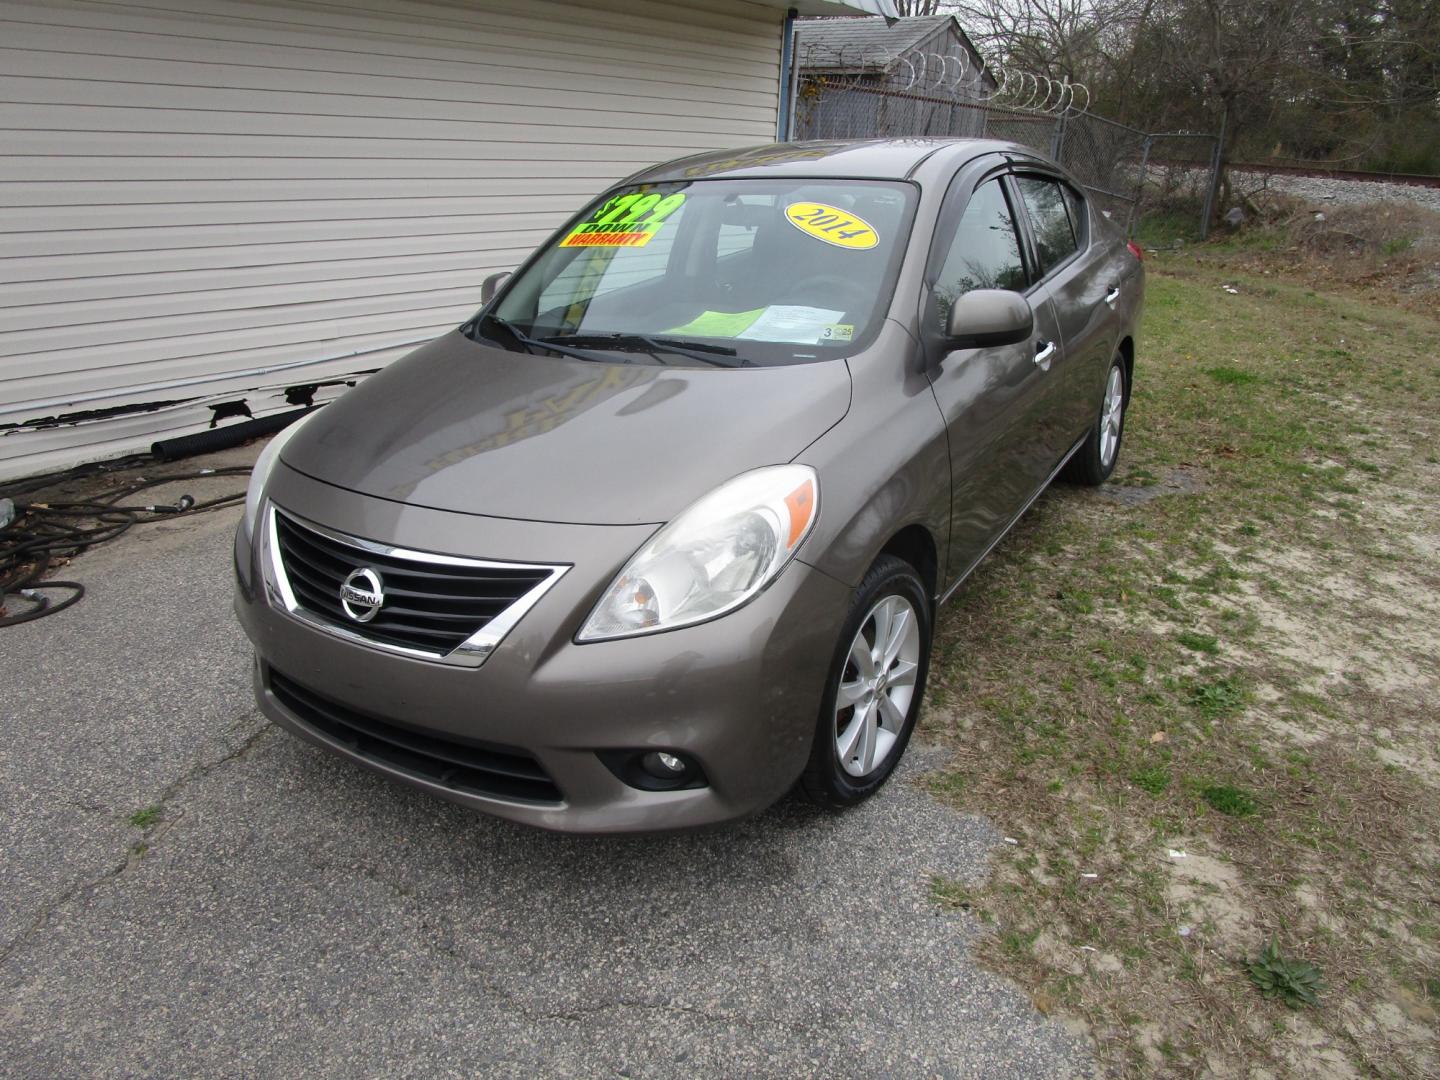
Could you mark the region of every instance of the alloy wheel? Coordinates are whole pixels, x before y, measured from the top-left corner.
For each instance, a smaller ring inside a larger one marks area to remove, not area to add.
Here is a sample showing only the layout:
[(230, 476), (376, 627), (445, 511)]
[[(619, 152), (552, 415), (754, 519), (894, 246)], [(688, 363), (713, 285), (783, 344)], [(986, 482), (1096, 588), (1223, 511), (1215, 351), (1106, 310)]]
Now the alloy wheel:
[(851, 644), (835, 698), (835, 735), (838, 758), (846, 774), (863, 778), (885, 763), (895, 747), (913, 701), (921, 648), (921, 630), (917, 613), (907, 598), (894, 594), (881, 598), (864, 618)]
[(1120, 439), (1124, 410), (1124, 375), (1118, 364), (1111, 368), (1105, 392), (1100, 421), (1100, 461), (1103, 468), (1108, 469), (1115, 457)]

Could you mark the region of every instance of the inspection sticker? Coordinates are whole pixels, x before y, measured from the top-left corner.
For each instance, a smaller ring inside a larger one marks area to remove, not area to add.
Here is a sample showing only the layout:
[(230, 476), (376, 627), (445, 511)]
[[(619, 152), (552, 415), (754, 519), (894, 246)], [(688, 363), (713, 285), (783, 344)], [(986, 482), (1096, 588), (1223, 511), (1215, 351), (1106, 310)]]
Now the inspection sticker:
[(686, 201), (686, 194), (679, 192), (664, 196), (654, 192), (637, 192), (617, 196), (607, 201), (591, 219), (576, 226), (561, 242), (560, 247), (644, 247), (659, 232), (663, 224)]
[(811, 237), (832, 245), (853, 250), (863, 250), (875, 247), (878, 242), (878, 235), (873, 227), (862, 219), (830, 205), (816, 202), (796, 202), (787, 205), (785, 210), (786, 218), (790, 223)]

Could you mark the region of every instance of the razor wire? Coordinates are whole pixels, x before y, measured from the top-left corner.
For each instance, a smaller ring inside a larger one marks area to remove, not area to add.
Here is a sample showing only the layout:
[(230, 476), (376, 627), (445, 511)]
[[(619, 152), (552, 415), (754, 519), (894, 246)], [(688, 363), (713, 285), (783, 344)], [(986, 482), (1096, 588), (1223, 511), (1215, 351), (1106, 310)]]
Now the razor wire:
[[(891, 93), (929, 93), (958, 95), (973, 101), (984, 100), (997, 107), (1056, 115), (1089, 109), (1092, 97), (1086, 84), (982, 61), (976, 62), (966, 53), (943, 53), (912, 50), (896, 54), (872, 43), (855, 46), (808, 42), (800, 45), (796, 53), (802, 81), (822, 80), (831, 92), (840, 93), (852, 90), (873, 90), (878, 86)], [(983, 88), (987, 78), (996, 85), (986, 93)]]
[(845, 139), (916, 136), (995, 138), (1024, 145), (1056, 159), (1084, 185), (1103, 214), (1133, 230), (1141, 215), (1178, 210), (1201, 221), (1203, 194), (1213, 183), (1215, 136), (1201, 133), (1152, 134), (1097, 115), (1090, 89), (1083, 83), (979, 59), (965, 53), (916, 50), (895, 53), (873, 44), (857, 46), (805, 41), (797, 47), (798, 83), (791, 129), (794, 138)]

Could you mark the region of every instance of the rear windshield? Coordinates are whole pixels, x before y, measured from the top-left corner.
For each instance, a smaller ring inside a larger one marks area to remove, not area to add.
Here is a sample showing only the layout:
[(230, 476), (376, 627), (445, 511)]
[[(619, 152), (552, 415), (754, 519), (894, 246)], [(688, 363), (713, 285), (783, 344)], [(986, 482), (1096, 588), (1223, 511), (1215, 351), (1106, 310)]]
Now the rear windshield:
[[(491, 313), (530, 338), (563, 342), (568, 335), (591, 350), (604, 335), (642, 335), (667, 341), (721, 344), (753, 364), (795, 363), (843, 355), (866, 343), (884, 318), (909, 229), (914, 193), (909, 184), (846, 180), (697, 180), (622, 188), (597, 200), (563, 228), (509, 285)], [(514, 347), (514, 338), (481, 322), (480, 333), (498, 345)], [(667, 355), (662, 362), (687, 362)]]

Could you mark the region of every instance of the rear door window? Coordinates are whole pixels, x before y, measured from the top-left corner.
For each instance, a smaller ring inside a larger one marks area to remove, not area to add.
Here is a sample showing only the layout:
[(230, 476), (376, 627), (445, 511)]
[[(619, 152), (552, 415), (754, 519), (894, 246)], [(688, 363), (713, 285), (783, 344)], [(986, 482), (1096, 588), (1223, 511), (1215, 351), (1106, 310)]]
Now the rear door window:
[(1062, 185), (1053, 179), (1021, 175), (1015, 179), (1030, 221), (1042, 275), (1075, 253), (1079, 245)]

